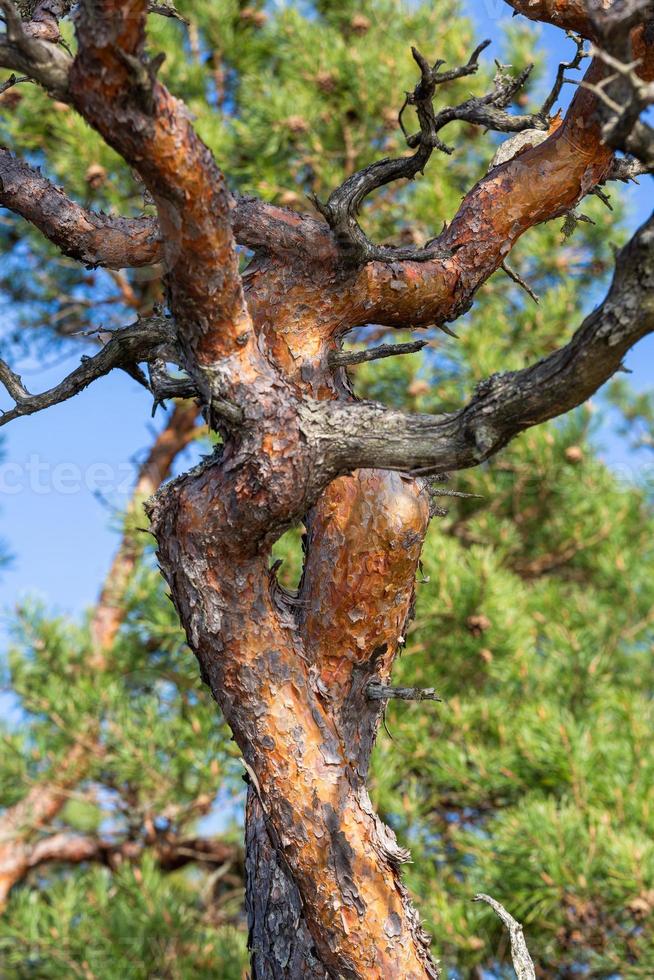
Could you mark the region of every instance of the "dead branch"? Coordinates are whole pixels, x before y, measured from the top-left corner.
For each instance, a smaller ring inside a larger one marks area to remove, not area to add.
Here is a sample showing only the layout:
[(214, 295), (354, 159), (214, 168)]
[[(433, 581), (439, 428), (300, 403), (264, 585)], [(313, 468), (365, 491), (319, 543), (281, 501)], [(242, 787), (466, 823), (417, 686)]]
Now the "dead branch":
[[(654, 81), (641, 78), (642, 63), (640, 58), (632, 59), (630, 20), (626, 17), (626, 25), (609, 11), (601, 18), (597, 18), (598, 32), (601, 38), (601, 47), (593, 46), (593, 54), (606, 65), (610, 72), (604, 79), (588, 88), (596, 95), (604, 118), (603, 135), (607, 143), (615, 149), (622, 149), (637, 159), (646, 171), (654, 171), (654, 128), (639, 117), (654, 103)], [(654, 5), (649, 4), (650, 9), (654, 12)]]
[(654, 330), (654, 214), (638, 231), (617, 257), (614, 279), (604, 302), (587, 317), (568, 344), (535, 364), (520, 371), (492, 376), (479, 384), (472, 402), (454, 414), (436, 416), (406, 415), (373, 403), (304, 405), (305, 423), (321, 453), (327, 453), (335, 472), (347, 472), (359, 466), (381, 466), (410, 472), (429, 467), (441, 472), (473, 466), (492, 456), (520, 431), (568, 411), (585, 401), (621, 367), (624, 355), (640, 338)]
[(524, 938), (522, 925), (513, 918), (502, 905), (490, 896), (482, 893), (474, 896), (473, 901), (486, 903), (494, 910), (501, 920), (509, 933), (511, 948), (512, 961), (516, 974), (517, 980), (536, 980), (535, 968)]
[(40, 394), (31, 394), (23, 385), (21, 379), (5, 362), (0, 360), (0, 381), (15, 402), (15, 407), (0, 414), (0, 427), (18, 417), (33, 414), (69, 399), (83, 390), (94, 381), (116, 368), (131, 368), (140, 361), (145, 361), (163, 346), (170, 344), (174, 337), (170, 322), (163, 317), (155, 316), (114, 332), (110, 339), (100, 352), (93, 356), (83, 358), (81, 364), (58, 385)]
[(419, 701), (428, 700), (442, 702), (442, 698), (438, 696), (434, 688), (414, 688), (394, 687), (377, 682), (370, 682), (366, 690), (368, 699), (375, 701), (386, 701), (390, 699), (397, 699), (409, 701)]
[(384, 344), (367, 350), (357, 351), (337, 351), (330, 353), (328, 360), (331, 367), (335, 367), (358, 364), (374, 360), (386, 358), (391, 356), (408, 354), (418, 352), (426, 346), (428, 342), (424, 340), (420, 340), (402, 344)]
[[(439, 132), (452, 121), (462, 120), (501, 132), (514, 132), (529, 128), (547, 128), (547, 122), (542, 113), (521, 116), (508, 113), (505, 109), (530, 75), (531, 65), (514, 77), (498, 64), (493, 89), (483, 97), (470, 99), (456, 107), (444, 107), (437, 112), (434, 107), (434, 99), (438, 86), (477, 71), (479, 55), (491, 42), (485, 41), (475, 49), (466, 65), (447, 71), (440, 71), (443, 61), (431, 65), (417, 49), (412, 48), (412, 54), (420, 70), (421, 77), (413, 92), (408, 94), (400, 112), (399, 121), (408, 146), (416, 151), (412, 156), (377, 161), (349, 177), (341, 186), (332, 192), (326, 204), (314, 201), (334, 232), (344, 261), (351, 265), (359, 265), (374, 261), (427, 261), (447, 254), (439, 242), (430, 244), (421, 249), (380, 246), (371, 243), (357, 222), (357, 216), (364, 201), (374, 190), (400, 179), (412, 179), (424, 169), (435, 149), (448, 154), (454, 151), (439, 138)], [(403, 122), (403, 112), (408, 105), (416, 109), (420, 131), (415, 134), (408, 133)]]

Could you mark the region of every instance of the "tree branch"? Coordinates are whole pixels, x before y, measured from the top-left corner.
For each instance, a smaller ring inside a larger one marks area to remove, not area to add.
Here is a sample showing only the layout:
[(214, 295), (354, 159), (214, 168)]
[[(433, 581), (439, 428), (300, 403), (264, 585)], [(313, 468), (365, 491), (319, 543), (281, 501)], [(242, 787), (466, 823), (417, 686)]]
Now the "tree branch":
[(59, 21), (69, 14), (73, 4), (72, 0), (37, 0), (27, 5), (31, 8), (30, 15), (30, 20), (26, 25), (27, 32), (32, 36), (57, 44), (61, 39), (59, 27)]
[[(7, 149), (0, 146), (0, 205), (25, 218), (66, 255), (89, 266), (101, 266), (113, 269), (142, 267), (160, 262), (164, 257), (159, 223), (156, 217), (123, 218), (85, 209), (71, 199), (36, 169), (16, 157)], [(267, 204), (255, 198), (237, 197), (231, 215), (232, 230), (238, 244), (251, 249), (304, 254), (319, 262), (334, 249), (329, 230), (323, 222), (287, 209)]]
[(419, 701), (428, 700), (440, 702), (443, 700), (437, 694), (435, 688), (415, 688), (395, 687), (383, 684), (378, 681), (369, 682), (366, 693), (369, 700), (378, 701), (386, 701), (390, 699), (397, 699), (409, 701)]
[(161, 259), (161, 243), (158, 221), (148, 217), (131, 219), (115, 217), (85, 209), (70, 199), (38, 171), (12, 155), (9, 150), (0, 147), (0, 206), (10, 209), (30, 222), (65, 254), (89, 266), (104, 266), (115, 269), (126, 267), (139, 267), (155, 263)]
[(513, 918), (503, 906), (489, 895), (480, 893), (475, 895), (473, 901), (486, 903), (494, 910), (501, 920), (509, 933), (511, 948), (512, 961), (516, 974), (517, 980), (536, 980), (535, 968), (524, 938), (522, 925)]
[(70, 55), (61, 47), (35, 36), (38, 32), (29, 32), (21, 20), (15, 7), (11, 0), (0, 0), (0, 9), (5, 25), (5, 33), (0, 36), (0, 66), (23, 73), (37, 81), (58, 98), (65, 98), (68, 87), (68, 75), (72, 62)]
[(403, 344), (385, 344), (362, 351), (335, 351), (330, 353), (328, 360), (331, 367), (336, 367), (357, 364), (398, 355), (410, 354), (422, 350), (428, 343), (425, 339)]
[(30, 394), (22, 383), (21, 379), (5, 362), (0, 360), (0, 381), (15, 402), (15, 408), (0, 414), (0, 427), (18, 417), (32, 414), (69, 399), (81, 391), (94, 381), (116, 368), (130, 368), (154, 355), (161, 347), (174, 341), (174, 333), (171, 322), (162, 317), (155, 316), (114, 332), (108, 342), (99, 353), (91, 357), (84, 357), (80, 365), (58, 385), (40, 394)]
[(167, 287), (172, 311), (177, 319), (178, 339), (185, 358), (184, 366), (202, 391), (205, 404), (223, 393), (228, 380), (214, 370), (219, 360), (233, 355), (235, 362), (260, 361), (238, 271), (238, 257), (231, 228), (232, 197), (211, 153), (193, 130), (187, 110), (155, 77), (162, 58), (148, 59), (145, 54), (146, 0), (135, 0), (127, 6), (115, 0), (99, 0), (81, 6), (77, 20), (78, 52), (71, 71), (69, 89), (72, 102), (84, 117), (129, 164), (137, 169), (156, 204), (163, 232)]
[[(567, 213), (588, 193), (613, 174), (613, 153), (603, 140), (602, 128), (604, 121), (596, 96), (591, 91), (579, 88), (562, 123), (546, 140), (492, 169), (465, 197), (455, 217), (435, 241), (450, 252), (450, 258), (433, 260), (422, 264), (373, 262), (363, 267), (353, 285), (348, 328), (372, 321), (387, 326), (419, 326), (452, 322), (469, 309), (481, 284), (502, 265), (516, 241), (531, 227)], [(596, 58), (586, 72), (585, 81), (592, 85), (602, 80), (607, 72), (606, 66)], [(648, 48), (648, 63), (654, 63), (654, 45)]]
[[(477, 71), (479, 55), (491, 42), (485, 41), (475, 49), (466, 65), (444, 72), (439, 70), (444, 62), (438, 61), (432, 66), (415, 47), (411, 51), (422, 75), (413, 92), (408, 94), (400, 112), (399, 122), (409, 147), (416, 151), (412, 156), (377, 161), (349, 177), (341, 186), (332, 192), (326, 204), (315, 201), (334, 233), (344, 261), (351, 265), (359, 265), (374, 261), (428, 261), (436, 257), (446, 257), (448, 252), (437, 239), (420, 249), (379, 246), (370, 242), (357, 222), (357, 216), (365, 198), (378, 188), (400, 179), (412, 179), (424, 170), (435, 148), (450, 155), (454, 150), (442, 142), (438, 134), (447, 125), (455, 120), (464, 121), (500, 132), (517, 132), (532, 128), (548, 130), (549, 110), (559, 94), (565, 67), (576, 67), (582, 56), (580, 44), (575, 59), (561, 69), (552, 92), (540, 111), (527, 115), (517, 115), (504, 111), (526, 80), (534, 66), (529, 66), (514, 77), (507, 73), (506, 68), (498, 64), (493, 89), (483, 97), (473, 97), (454, 107), (445, 107), (436, 112), (433, 102), (438, 86)], [(409, 134), (403, 125), (403, 112), (408, 105), (416, 109), (420, 130), (417, 134)]]
[(621, 0), (607, 10), (596, 10), (592, 16), (598, 43), (593, 46), (593, 54), (607, 66), (607, 73), (601, 81), (588, 87), (596, 95), (603, 117), (603, 137), (609, 146), (631, 153), (650, 171), (654, 171), (654, 129), (639, 117), (654, 101), (654, 66), (647, 60), (647, 36), (637, 29), (644, 19), (654, 26), (654, 3), (650, 0)]
[(534, 365), (519, 371), (490, 377), (479, 384), (474, 398), (465, 408), (446, 416), (405, 415), (372, 403), (306, 403), (303, 409), (306, 430), (316, 449), (336, 474), (357, 468), (378, 466), (409, 471), (431, 469), (440, 472), (473, 466), (492, 456), (522, 430), (564, 413), (584, 402), (621, 367), (624, 355), (640, 338), (654, 330), (654, 214), (639, 230), (618, 256), (614, 278), (606, 299), (583, 323), (568, 344)]
[(584, 0), (566, 0), (562, 4), (561, 0), (504, 0), (513, 9), (515, 14), (522, 14), (533, 21), (549, 23), (568, 31), (574, 32), (589, 40), (595, 40), (594, 24), (589, 14), (589, 3)]

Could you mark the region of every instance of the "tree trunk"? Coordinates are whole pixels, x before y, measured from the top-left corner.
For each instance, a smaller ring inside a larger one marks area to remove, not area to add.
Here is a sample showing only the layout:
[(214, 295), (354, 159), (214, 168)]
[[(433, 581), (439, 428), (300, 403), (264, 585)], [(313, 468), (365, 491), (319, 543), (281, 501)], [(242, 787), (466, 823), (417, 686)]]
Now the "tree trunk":
[[(294, 608), (305, 651), (317, 669), (317, 687), (346, 752), (345, 767), (365, 781), (380, 715), (381, 703), (365, 696), (370, 680), (389, 681), (393, 658), (411, 609), (417, 564), (429, 517), (427, 496), (415, 480), (382, 471), (360, 471), (334, 482), (324, 493), (308, 519), (304, 574)], [(302, 913), (302, 900), (285, 867), (280, 864), (266, 828), (263, 810), (256, 793), (249, 787), (246, 832), (247, 902), (254, 977), (324, 977), (329, 975), (316, 957), (315, 947)], [(379, 838), (394, 847), (391, 831), (383, 827)], [(396, 850), (398, 862), (406, 856)]]
[(250, 951), (252, 980), (325, 980), (329, 975), (321, 964), (304, 918), (302, 900), (297, 888), (281, 861), (271, 840), (266, 826), (263, 809), (256, 793), (250, 784), (247, 797), (245, 838), (246, 848), (246, 906), (248, 918), (248, 946)]
[[(188, 111), (156, 78), (159, 62), (146, 56), (146, 0), (95, 0), (78, 5), (76, 59), (36, 41), (13, 52), (8, 67), (20, 66), (30, 50), (33, 76), (74, 107), (140, 175), (157, 208), (157, 225), (139, 220), (136, 227), (112, 222), (112, 248), (104, 252), (97, 245), (99, 226), (73, 206), (64, 221), (31, 207), (32, 197), (11, 184), (9, 200), (71, 255), (97, 250), (100, 261), (118, 265), (121, 239), (133, 265), (152, 260), (153, 249), (164, 263), (171, 321), (165, 337), (132, 330), (133, 359), (178, 364), (224, 443), (211, 458), (158, 492), (149, 507), (161, 565), (191, 647), (242, 753), (250, 784), (247, 833), (248, 904), (254, 975), (420, 980), (440, 975), (401, 880), (399, 866), (409, 857), (371, 807), (365, 782), (382, 706), (368, 696), (371, 681), (388, 682), (413, 600), (413, 583), (431, 508), (418, 474), (478, 465), (524, 429), (577, 406), (617, 369), (627, 349), (653, 327), (651, 233), (645, 225), (619, 258), (612, 292), (566, 346), (531, 366), (481, 382), (468, 406), (442, 416), (409, 416), (356, 400), (333, 356), (348, 331), (370, 323), (413, 328), (445, 324), (469, 309), (478, 288), (500, 267), (520, 235), (536, 224), (568, 213), (613, 170), (613, 153), (604, 140), (608, 110), (596, 87), (613, 83), (602, 57), (594, 58), (561, 126), (545, 140), (489, 171), (465, 197), (451, 223), (422, 249), (395, 249), (370, 243), (356, 220), (363, 201), (375, 189), (422, 172), (447, 122), (458, 119), (505, 132), (546, 125), (543, 112), (519, 117), (503, 111), (524, 82), (498, 74), (493, 92), (437, 114), (433, 102), (437, 84), (474, 73), (481, 48), (462, 67), (441, 74), (414, 50), (421, 78), (406, 102), (416, 108), (421, 133), (407, 139), (413, 154), (377, 161), (351, 177), (320, 207), (325, 223), (258, 202), (234, 202), (215, 158), (194, 131)], [(271, 565), (271, 544), (299, 520), (307, 527), (304, 575), (297, 597), (280, 588)], [(589, 31), (583, 4), (541, 0), (538, 16)], [(4, 421), (43, 406), (5, 365), (3, 380), (17, 402)], [(74, 375), (48, 394), (49, 403), (69, 397), (83, 385)], [(257, 253), (241, 276), (236, 240)], [(28, 168), (28, 180), (53, 200), (58, 193)], [(84, 370), (83, 384), (109, 369), (107, 358)]]
[[(416, 569), (429, 518), (429, 501), (418, 481), (383, 471), (361, 471), (332, 483), (309, 516), (305, 570), (298, 596), (290, 602), (269, 573), (269, 549), (259, 553), (234, 533), (234, 521), (243, 519), (243, 494), (232, 492), (232, 467), (217, 460), (162, 490), (155, 499), (152, 514), (162, 565), (200, 665), (241, 746), (252, 783), (247, 834), (248, 908), (256, 976), (319, 974), (318, 963), (328, 975), (413, 978), (438, 975), (417, 917), (399, 879), (399, 865), (409, 857), (373, 812), (364, 784), (379, 717), (380, 704), (365, 694), (372, 678), (387, 681), (412, 603)], [(242, 471), (245, 461), (235, 469), (241, 486), (258, 484)], [(279, 859), (270, 863), (272, 849)]]

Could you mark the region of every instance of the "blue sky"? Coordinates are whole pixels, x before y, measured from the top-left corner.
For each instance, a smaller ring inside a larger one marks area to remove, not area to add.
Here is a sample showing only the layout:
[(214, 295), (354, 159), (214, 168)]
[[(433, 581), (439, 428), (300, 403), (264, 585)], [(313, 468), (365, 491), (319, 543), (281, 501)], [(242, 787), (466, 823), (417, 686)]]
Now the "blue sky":
[[(117, 541), (115, 510), (125, 506), (135, 461), (151, 442), (153, 425), (159, 426), (161, 420), (150, 420), (150, 400), (146, 392), (124, 373), (116, 371), (71, 401), (40, 414), (14, 422), (5, 428), (5, 462), (0, 468), (0, 534), (15, 556), (12, 567), (0, 575), (0, 610), (8, 611), (26, 594), (39, 595), (52, 609), (77, 614), (93, 602)], [(475, 0), (462, 5), (477, 21), (479, 38), (490, 37), (495, 42), (489, 54), (499, 56), (503, 30), (511, 15), (502, 0)], [(654, 339), (648, 337), (626, 360), (634, 372), (632, 380), (637, 388), (651, 388), (654, 382)], [(43, 369), (31, 365), (23, 377), (28, 387), (38, 391), (58, 381), (76, 363), (77, 358)], [(651, 178), (645, 178), (642, 186), (626, 191), (633, 226), (652, 208)], [(542, 40), (552, 66), (570, 55), (571, 46), (559, 30), (542, 27)], [(631, 457), (616, 438), (606, 434), (606, 455), (615, 464), (631, 464)], [(0, 405), (8, 404), (2, 393)], [(567, 99), (573, 93), (569, 85)]]

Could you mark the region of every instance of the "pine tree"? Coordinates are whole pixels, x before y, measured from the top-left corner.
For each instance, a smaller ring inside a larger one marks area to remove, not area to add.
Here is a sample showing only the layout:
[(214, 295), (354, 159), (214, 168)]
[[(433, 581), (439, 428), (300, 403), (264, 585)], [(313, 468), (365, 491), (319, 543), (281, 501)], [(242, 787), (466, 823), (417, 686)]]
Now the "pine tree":
[[(480, 468), (431, 483), (432, 511), (449, 510), (432, 524), (424, 545), (413, 624), (395, 668), (394, 684), (436, 688), (443, 704), (388, 705), (384, 719), (393, 741), (381, 734), (369, 783), (380, 814), (414, 855), (405, 875), (447, 968), (463, 974), (508, 965), (511, 953), (490, 910), (469, 900), (477, 891), (490, 892), (525, 921), (536, 965), (544, 975), (649, 976), (652, 970), (651, 912), (654, 892), (649, 791), (651, 782), (649, 637), (651, 511), (642, 490), (620, 487), (597, 457), (596, 415), (587, 406), (563, 420), (532, 430)], [(22, 611), (10, 663), (11, 681), (27, 713), (24, 729), (7, 733), (4, 808), (17, 805), (29, 784), (60, 768), (82, 736), (102, 726), (101, 751), (74, 778), (75, 794), (57, 814), (56, 832), (102, 840), (103, 859), (45, 865), (13, 891), (0, 934), (9, 976), (216, 976), (238, 976), (243, 967), (243, 934), (224, 929), (220, 888), (207, 901), (205, 881), (188, 870), (168, 875), (155, 842), (158, 832), (192, 832), (196, 800), (238, 791), (239, 757), (198, 679), (147, 553), (111, 600), (121, 611), (101, 662), (90, 678), (84, 669), (98, 649), (97, 618), (82, 627), (50, 620), (40, 609)], [(220, 3), (177, 4), (185, 25), (172, 18), (149, 18), (150, 49), (168, 53), (159, 77), (190, 107), (196, 128), (240, 192), (303, 211), (308, 193), (321, 203), (345, 176), (381, 157), (405, 151), (396, 111), (416, 81), (410, 46), (438, 40), (436, 54), (452, 66), (466, 61), (475, 43), (455, 3), (406, 9), (377, 0), (362, 4), (318, 3), (309, 10)], [(356, 394), (415, 412), (452, 412), (467, 401), (476, 383), (500, 371), (516, 371), (561, 347), (582, 314), (582, 297), (613, 264), (609, 242), (622, 232), (597, 199), (582, 206), (597, 224), (583, 223), (562, 243), (561, 221), (534, 229), (513, 249), (511, 263), (541, 296), (538, 307), (501, 271), (489, 281), (452, 339), (433, 327), (423, 352), (348, 368)], [(164, 293), (159, 271), (87, 269), (59, 256), (14, 218), (1, 229), (8, 260), (1, 287), (20, 321), (7, 338), (11, 347), (72, 343), (64, 335), (96, 328), (101, 342), (134, 313), (157, 320)], [(83, 206), (124, 214), (154, 211), (135, 173), (68, 105), (35, 88), (10, 86), (3, 96), (2, 140), (61, 181)], [(386, 185), (363, 218), (369, 238), (412, 249), (433, 235), (434, 215), (452, 216), (461, 197), (484, 171), (495, 147), (477, 128), (461, 121), (447, 133), (457, 153), (432, 162), (439, 179)], [(248, 760), (250, 857), (250, 920), (255, 976), (265, 975), (275, 957), (260, 945), (266, 933), (274, 946), (270, 904), (257, 913), (279, 845), (262, 821), (257, 773)], [(294, 589), (327, 572), (326, 564), (302, 567), (300, 532), (296, 527), (275, 544), (277, 556), (285, 560), (272, 594), (281, 608), (293, 610)], [(348, 610), (352, 632), (364, 645), (378, 629), (377, 655), (400, 621), (358, 621), (356, 605)], [(447, 86), (447, 104), (454, 105), (493, 86), (486, 68)], [(297, 948), (287, 958), (289, 975), (323, 975), (299, 923)], [(358, 566), (353, 552), (349, 588), (367, 595), (371, 614), (379, 576), (373, 560)], [(521, 26), (507, 37), (507, 62), (527, 63), (533, 36)], [(363, 517), (335, 496), (328, 505), (345, 538)], [(308, 526), (308, 555), (330, 536), (330, 524), (314, 514)], [(538, 99), (547, 89), (534, 72), (513, 100)], [(402, 616), (412, 601), (413, 575), (405, 570)], [(330, 640), (332, 624), (318, 616), (314, 628)], [(118, 852), (127, 840), (141, 849), (127, 860)], [(5, 203), (16, 210), (12, 184), (4, 180)], [(371, 331), (368, 327), (353, 338), (366, 349)], [(250, 284), (260, 273), (257, 259), (247, 270)], [(624, 391), (619, 397), (627, 421), (632, 418)], [(378, 327), (377, 340), (390, 341), (389, 327)], [(239, 921), (227, 888), (229, 920)], [(173, 811), (172, 823), (155, 823)]]

